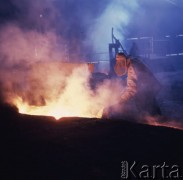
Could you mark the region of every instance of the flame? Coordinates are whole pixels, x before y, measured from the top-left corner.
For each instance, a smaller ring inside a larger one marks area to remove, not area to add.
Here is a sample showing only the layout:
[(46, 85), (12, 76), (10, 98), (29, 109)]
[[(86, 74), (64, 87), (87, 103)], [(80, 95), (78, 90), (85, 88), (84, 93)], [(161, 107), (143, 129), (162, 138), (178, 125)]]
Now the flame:
[(33, 115), (39, 115), (52, 116), (57, 120), (63, 117), (77, 117), (75, 116), (82, 117), (95, 117), (99, 118), (101, 117), (96, 114), (93, 114), (89, 112), (83, 112), (83, 111), (81, 108), (80, 111), (75, 110), (75, 107), (70, 106), (62, 104), (63, 103), (57, 102), (53, 103), (55, 102), (46, 103), (49, 105), (39, 106), (30, 105), (26, 102), (23, 102), (21, 98), (22, 97), (16, 97), (18, 98), (14, 99), (14, 103), (17, 107), (19, 111), (19, 113)]
[[(98, 85), (94, 91), (89, 85), (91, 75), (86, 64), (80, 64), (80, 65), (64, 63), (47, 63), (42, 64), (38, 64), (32, 68), (25, 79), (20, 83), (21, 85), (17, 92), (15, 92), (15, 88), (8, 88), (11, 90), (7, 96), (9, 98), (8, 102), (15, 105), (18, 109), (20, 113), (24, 114), (52, 116), (56, 118), (54, 119), (59, 119), (63, 117), (77, 117), (98, 118), (102, 118), (103, 107), (106, 107), (115, 102), (120, 94), (119, 88), (120, 88), (118, 83), (111, 85), (112, 81), (108, 80)], [(115, 94), (112, 92), (116, 92)]]

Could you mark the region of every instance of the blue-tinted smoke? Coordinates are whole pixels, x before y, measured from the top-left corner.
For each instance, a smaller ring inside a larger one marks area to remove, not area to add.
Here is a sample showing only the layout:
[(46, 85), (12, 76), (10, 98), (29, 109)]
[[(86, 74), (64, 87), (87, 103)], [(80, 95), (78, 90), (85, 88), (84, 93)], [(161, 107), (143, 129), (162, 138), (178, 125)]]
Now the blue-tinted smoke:
[(107, 51), (108, 45), (111, 41), (111, 29), (114, 28), (114, 32), (117, 38), (121, 40), (123, 40), (126, 33), (127, 28), (133, 14), (138, 8), (138, 4), (136, 0), (123, 1), (121, 0), (115, 0), (111, 2), (110, 2), (103, 13), (97, 18), (94, 20), (92, 26), (89, 27), (88, 36), (88, 41), (86, 42), (91, 43), (91, 44), (95, 51), (99, 52), (102, 51)]
[[(104, 52), (108, 51), (108, 45), (111, 41), (111, 29), (114, 28), (114, 33), (117, 38), (124, 43), (123, 41), (125, 38), (146, 36), (151, 37), (182, 34), (183, 30), (183, 17), (181, 14), (183, 6), (183, 2), (179, 0), (143, 0), (139, 1), (135, 0), (112, 0), (114, 1), (106, 0), (76, 0), (78, 1), (70, 0), (38, 0), (34, 1), (24, 0), (6, 0), (0, 7), (0, 28), (7, 24), (13, 23), (22, 29), (27, 31), (32, 30), (43, 34), (47, 32), (53, 32), (64, 40), (65, 48), (70, 54), (76, 55), (82, 59), (87, 52), (92, 53)], [(70, 59), (73, 59), (72, 55)]]

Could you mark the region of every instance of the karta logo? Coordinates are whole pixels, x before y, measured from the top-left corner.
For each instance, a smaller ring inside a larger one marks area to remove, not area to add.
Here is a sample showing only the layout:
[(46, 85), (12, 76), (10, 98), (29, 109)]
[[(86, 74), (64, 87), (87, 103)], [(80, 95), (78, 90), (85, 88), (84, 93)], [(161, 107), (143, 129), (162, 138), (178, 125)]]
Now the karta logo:
[(165, 162), (164, 162), (160, 164), (152, 165), (142, 164), (138, 162), (134, 161), (131, 163), (127, 161), (122, 161), (121, 164), (121, 179), (160, 179), (183, 179), (183, 169), (177, 165), (176, 164), (170, 165)]

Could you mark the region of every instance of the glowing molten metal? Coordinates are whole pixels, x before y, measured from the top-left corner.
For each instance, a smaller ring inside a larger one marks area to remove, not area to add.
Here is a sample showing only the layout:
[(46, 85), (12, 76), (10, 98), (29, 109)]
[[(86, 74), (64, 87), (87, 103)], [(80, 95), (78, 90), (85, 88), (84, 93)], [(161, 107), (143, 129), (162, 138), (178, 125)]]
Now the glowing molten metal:
[(26, 114), (35, 115), (39, 115), (52, 116), (56, 118), (54, 119), (58, 119), (62, 117), (95, 117), (99, 118), (101, 117), (96, 114), (92, 114), (91, 112), (87, 112), (83, 111), (82, 106), (79, 106), (79, 104), (77, 109), (74, 107), (62, 104), (59, 102), (52, 103), (54, 102), (46, 103), (49, 105), (41, 106), (36, 106), (30, 105), (25, 102), (21, 102), (23, 101), (19, 98), (17, 98), (16, 100), (15, 98), (14, 104), (18, 107), (19, 111), (19, 113)]

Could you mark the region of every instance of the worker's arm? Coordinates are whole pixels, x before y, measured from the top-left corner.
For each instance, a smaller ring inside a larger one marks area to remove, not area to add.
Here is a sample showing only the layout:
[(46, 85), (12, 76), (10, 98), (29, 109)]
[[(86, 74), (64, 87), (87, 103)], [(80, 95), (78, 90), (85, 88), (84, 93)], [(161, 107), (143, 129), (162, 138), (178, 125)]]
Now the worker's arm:
[(127, 82), (127, 86), (122, 93), (120, 102), (123, 103), (127, 102), (129, 100), (134, 97), (134, 96), (137, 92), (137, 74), (135, 70), (134, 64), (130, 61), (128, 63), (128, 70), (127, 74), (128, 72)]

